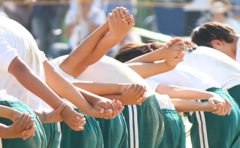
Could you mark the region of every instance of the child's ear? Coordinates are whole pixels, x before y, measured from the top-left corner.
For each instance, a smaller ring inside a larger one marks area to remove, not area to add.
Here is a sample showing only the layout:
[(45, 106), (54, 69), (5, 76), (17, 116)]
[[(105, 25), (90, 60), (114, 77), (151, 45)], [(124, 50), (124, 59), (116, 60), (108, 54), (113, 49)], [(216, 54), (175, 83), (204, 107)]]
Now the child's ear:
[(223, 45), (222, 41), (218, 40), (212, 40), (211, 43), (212, 47), (216, 49)]

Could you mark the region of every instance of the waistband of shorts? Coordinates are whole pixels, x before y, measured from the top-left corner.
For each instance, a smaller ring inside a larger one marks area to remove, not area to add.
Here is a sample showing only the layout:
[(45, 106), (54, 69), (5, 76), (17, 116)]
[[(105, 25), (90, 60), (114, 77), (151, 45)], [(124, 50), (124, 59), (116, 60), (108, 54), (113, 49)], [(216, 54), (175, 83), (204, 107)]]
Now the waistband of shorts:
[(20, 100), (16, 101), (10, 100), (2, 100), (1, 102), (0, 100), (0, 105), (11, 106), (12, 105), (19, 104), (24, 105), (22, 104), (26, 105)]

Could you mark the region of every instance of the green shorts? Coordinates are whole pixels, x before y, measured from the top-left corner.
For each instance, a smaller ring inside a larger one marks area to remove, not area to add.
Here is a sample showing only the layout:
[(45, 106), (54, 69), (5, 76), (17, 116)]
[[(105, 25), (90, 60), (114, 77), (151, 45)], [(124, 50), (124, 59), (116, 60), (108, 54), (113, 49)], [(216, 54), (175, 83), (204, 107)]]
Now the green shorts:
[(127, 125), (129, 136), (129, 147), (150, 148), (155, 148), (159, 147), (162, 138), (164, 125), (163, 120), (163, 116), (157, 100), (156, 99), (155, 95), (151, 95), (146, 101), (142, 103), (142, 105), (127, 105), (123, 111), (123, 114), (125, 118)]
[(76, 148), (77, 145), (77, 147), (86, 148), (102, 148), (104, 147), (103, 143), (103, 139), (99, 123), (96, 119), (88, 116), (83, 113), (78, 109), (74, 109), (78, 112), (84, 114), (84, 115), (86, 119), (86, 123), (84, 126), (84, 130), (80, 131), (75, 131), (70, 128), (65, 122), (61, 122), (61, 148)]
[(176, 110), (170, 109), (162, 109), (162, 113), (164, 118), (164, 131), (162, 140), (160, 145), (159, 148), (186, 148), (186, 140), (185, 127), (182, 119), (178, 114)]
[(239, 106), (240, 102), (240, 93), (239, 88), (240, 90), (240, 85), (237, 85), (233, 87), (229, 89), (228, 88), (228, 92), (235, 101), (236, 99), (236, 101)]
[(126, 122), (124, 117), (122, 113), (121, 113), (113, 119), (108, 119), (108, 120), (101, 118), (96, 118), (99, 122), (103, 137), (104, 143), (104, 148), (127, 148), (128, 146), (128, 134)]
[[(35, 136), (33, 137), (29, 137), (28, 139), (24, 140), (22, 138), (8, 139), (3, 139), (2, 137), (2, 144), (3, 148), (46, 148), (47, 146), (47, 142), (45, 133), (42, 125), (39, 119), (31, 109), (25, 104), (21, 101), (0, 101), (0, 105), (4, 105), (5, 106), (10, 107), (24, 113), (29, 113), (34, 116), (35, 122), (35, 126), (37, 127), (35, 132)], [(11, 120), (4, 118), (0, 118), (0, 123), (2, 123), (6, 125), (11, 125), (13, 122)]]
[(44, 123), (43, 126), (44, 129), (46, 134), (47, 140), (47, 148), (58, 148), (60, 144), (60, 128), (58, 128), (58, 123)]
[[(207, 89), (207, 91), (214, 92), (216, 93), (223, 98), (227, 98), (231, 103), (233, 107), (230, 115), (220, 116), (214, 114), (210, 112), (197, 111), (192, 114), (193, 115), (188, 114), (189, 120), (192, 124), (192, 127), (190, 131), (191, 136), (192, 146), (195, 148), (207, 148), (205, 147), (212, 148), (239, 148), (240, 144), (240, 112), (239, 108), (237, 104), (228, 93), (224, 92), (221, 88), (209, 88), (211, 89)], [(202, 100), (202, 102), (206, 101), (208, 100)]]

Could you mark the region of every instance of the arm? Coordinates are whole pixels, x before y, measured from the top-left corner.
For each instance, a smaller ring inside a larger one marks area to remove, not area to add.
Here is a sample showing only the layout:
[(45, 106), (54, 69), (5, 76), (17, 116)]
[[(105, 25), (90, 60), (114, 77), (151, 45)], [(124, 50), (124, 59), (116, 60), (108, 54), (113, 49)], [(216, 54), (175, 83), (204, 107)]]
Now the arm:
[(58, 109), (50, 111), (51, 112), (44, 112), (44, 111), (42, 112), (34, 111), (37, 116), (38, 116), (41, 123), (48, 123), (57, 122), (61, 122), (63, 120), (61, 116), (61, 112), (63, 111), (66, 106), (66, 104), (64, 103), (62, 104), (58, 107)]
[(157, 61), (165, 59), (174, 58), (178, 57), (179, 53), (185, 50), (185, 46), (183, 41), (179, 38), (177, 38), (175, 42), (171, 46), (166, 48), (167, 47), (160, 48), (154, 51), (143, 55), (135, 58), (124, 63), (131, 63), (138, 62), (151, 63), (155, 61)]
[(176, 86), (172, 85), (167, 85), (159, 84), (156, 90), (156, 92), (160, 93), (161, 94), (168, 94), (170, 98), (177, 98), (189, 100), (201, 100), (205, 99), (211, 101), (212, 101), (216, 104), (221, 104), (221, 106), (217, 106), (217, 109), (214, 113), (221, 115), (230, 114), (232, 107), (231, 103), (226, 99), (221, 98), (220, 96), (214, 93), (200, 90), (196, 89), (189, 88)]
[[(129, 23), (125, 23), (123, 22), (121, 14), (124, 14), (123, 10), (119, 8), (115, 9), (117, 10), (114, 10), (112, 15), (110, 14), (108, 19), (106, 23), (101, 26), (95, 31), (85, 40), (61, 63), (59, 67), (64, 71), (74, 77), (76, 77), (82, 73), (88, 66), (98, 61), (104, 55), (123, 38), (133, 25), (133, 20)], [(126, 17), (130, 17), (126, 14), (125, 13)], [(105, 34), (108, 32), (109, 30), (109, 34)]]
[(104, 97), (106, 97), (110, 99), (120, 100), (121, 101), (123, 105), (134, 105), (136, 104), (141, 105), (141, 103), (145, 101), (148, 97), (145, 94), (146, 90), (144, 86), (137, 84), (131, 84), (122, 94), (118, 95), (104, 95)]
[(18, 57), (16, 57), (11, 63), (8, 69), (9, 73), (11, 73), (23, 86), (34, 94), (41, 98), (54, 109), (58, 108), (63, 102), (45, 83), (41, 81), (39, 77), (35, 75), (29, 67)]
[(35, 121), (32, 116), (27, 113), (22, 113), (16, 110), (9, 107), (4, 106), (0, 105), (0, 111), (1, 109), (0, 116), (6, 118), (7, 118), (13, 121), (13, 124), (12, 124), (8, 126), (0, 123), (0, 137), (3, 138), (23, 138), (24, 140), (31, 136), (34, 136), (34, 133), (36, 128), (34, 125), (34, 121)]
[(170, 63), (165, 60), (161, 60), (163, 61), (158, 61), (151, 63), (140, 63), (142, 62), (135, 63), (131, 63), (127, 64), (127, 66), (134, 70), (137, 73), (143, 78), (144, 78), (144, 79), (152, 76), (158, 74), (166, 72), (171, 70), (175, 68), (176, 65), (173, 65), (175, 66), (168, 64)]
[(199, 111), (203, 111), (214, 112), (216, 109), (216, 104), (207, 102), (198, 102), (190, 100), (176, 99), (171, 99), (171, 100), (175, 107), (178, 112), (182, 112)]
[[(146, 78), (147, 78), (154, 75), (166, 72), (172, 70), (176, 67), (178, 63), (183, 61), (183, 58), (186, 52), (182, 51), (184, 49), (184, 45), (181, 40), (180, 42), (177, 42), (168, 49), (162, 48), (154, 51), (135, 58), (134, 59), (127, 62), (126, 61), (127, 66), (128, 66), (140, 75), (141, 77)], [(165, 59), (160, 61), (159, 62), (160, 59)], [(134, 63), (134, 62), (138, 62), (139, 63)]]
[(191, 88), (183, 87), (178, 86), (170, 85), (159, 84), (156, 89), (156, 93), (157, 92), (161, 94), (168, 94), (170, 98), (179, 98), (189, 100), (198, 100), (207, 99), (215, 96), (215, 94), (213, 93)]
[[(88, 92), (84, 92), (85, 93), (85, 96), (75, 87), (70, 83), (62, 76), (46, 61), (45, 60), (44, 65), (45, 75), (47, 84), (52, 88), (54, 92), (55, 92), (60, 96), (64, 98), (65, 98), (71, 102), (78, 108), (83, 112), (90, 116), (95, 117), (103, 117), (110, 114), (112, 114), (107, 111), (106, 112), (102, 112), (102, 108), (97, 108), (94, 107), (95, 104), (93, 104), (89, 103), (86, 99), (94, 99), (94, 97), (97, 101), (99, 99), (98, 96), (92, 94)], [(122, 106), (118, 106), (116, 107), (111, 107), (115, 109), (114, 114), (115, 112), (114, 116), (115, 116), (121, 112), (116, 112), (117, 109), (121, 110), (122, 108)], [(115, 106), (115, 104), (111, 102), (112, 106)], [(104, 109), (110, 109), (108, 108), (103, 108)], [(86, 93), (88, 94), (87, 96)]]
[(59, 66), (62, 70), (71, 75), (72, 75), (76, 74), (74, 72), (75, 67), (77, 67), (79, 63), (81, 63), (90, 53), (102, 37), (109, 31), (108, 24), (106, 21), (105, 23), (98, 28), (85, 39), (81, 44), (77, 46), (77, 48), (73, 50), (73, 52), (69, 54), (69, 55)]
[[(49, 86), (48, 86), (38, 78), (26, 64), (18, 57), (17, 57), (15, 58), (14, 58), (10, 65), (8, 69), (9, 73), (10, 73), (27, 89), (39, 97), (52, 107), (53, 109), (57, 109), (63, 102), (59, 96), (51, 90)], [(67, 106), (64, 110), (62, 114), (62, 116), (64, 120), (72, 129), (77, 130), (82, 130), (83, 128), (82, 129), (83, 124), (81, 123), (82, 119), (80, 119), (84, 117), (83, 115), (76, 112), (69, 106)]]
[[(82, 89), (86, 90), (95, 94), (100, 95), (106, 98), (113, 100), (117, 100), (121, 101), (123, 105), (127, 105), (140, 104), (145, 101), (147, 97), (145, 96), (144, 95), (145, 90), (146, 91), (144, 86), (137, 84), (122, 84), (124, 83), (118, 84), (103, 83), (99, 83), (91, 82), (93, 83), (85, 82), (74, 82), (73, 84), (78, 87)], [(87, 100), (90, 101), (92, 100)]]
[(124, 83), (112, 84), (114, 83), (100, 83), (92, 82), (80, 81), (76, 81), (78, 82), (73, 82), (73, 85), (77, 87), (85, 90), (94, 94), (99, 95), (116, 94), (122, 94), (127, 88), (130, 84)]
[(9, 119), (13, 121), (13, 122), (16, 121), (16, 120), (22, 113), (17, 110), (14, 109), (6, 106), (0, 105), (0, 111), (1, 109), (0, 116), (1, 117), (8, 118)]

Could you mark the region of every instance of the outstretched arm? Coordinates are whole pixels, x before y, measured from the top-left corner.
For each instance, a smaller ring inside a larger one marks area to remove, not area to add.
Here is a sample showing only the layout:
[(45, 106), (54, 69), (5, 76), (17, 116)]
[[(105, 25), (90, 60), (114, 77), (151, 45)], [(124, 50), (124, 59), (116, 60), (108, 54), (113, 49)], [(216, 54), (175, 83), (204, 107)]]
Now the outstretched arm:
[[(40, 78), (34, 74), (30, 68), (18, 57), (17, 57), (13, 59), (13, 60), (10, 64), (8, 71), (27, 89), (39, 97), (53, 108), (53, 109), (57, 109), (63, 102), (59, 96), (54, 92), (52, 90), (50, 87), (40, 80)], [(69, 106), (66, 106), (64, 110), (61, 115), (66, 123), (73, 129), (78, 131), (83, 129), (82, 126), (83, 126), (81, 122), (83, 117), (85, 117), (83, 115), (76, 112)]]
[(160, 93), (161, 94), (168, 94), (170, 98), (178, 98), (188, 100), (208, 100), (212, 101), (217, 104), (218, 104), (217, 109), (214, 113), (216, 113), (220, 115), (230, 114), (232, 107), (231, 103), (226, 99), (223, 99), (218, 95), (212, 92), (203, 91), (201, 90), (184, 87), (175, 86), (173, 85), (169, 85), (159, 84), (156, 90), (156, 92)]
[[(173, 41), (175, 41), (171, 46), (167, 48), (165, 47), (160, 48), (154, 51), (140, 56), (126, 62), (124, 63), (132, 63), (139, 62), (150, 63), (161, 60), (166, 59), (173, 58), (177, 58), (179, 55), (179, 53), (185, 50), (185, 45), (182, 39), (181, 38), (177, 38)], [(172, 42), (171, 40), (170, 42)]]
[(127, 66), (134, 70), (137, 73), (144, 79), (152, 76), (155, 75), (162, 73), (167, 72), (174, 69), (179, 62), (182, 62), (182, 58), (184, 55), (184, 53), (181, 53), (178, 58), (174, 59), (176, 58), (172, 59), (169, 63), (169, 60), (155, 61), (157, 62), (147, 63), (141, 62), (131, 63), (127, 63)]
[[(44, 64), (45, 75), (47, 84), (52, 88), (54, 92), (55, 92), (60, 96), (64, 98), (65, 98), (71, 102), (78, 108), (83, 112), (90, 116), (95, 117), (103, 117), (107, 114), (112, 114), (108, 112), (101, 112), (103, 111), (95, 108), (94, 109), (94, 104), (89, 103), (89, 101), (86, 101), (90, 98), (89, 97), (98, 99), (98, 97), (88, 92), (88, 95), (84, 95), (85, 94), (80, 93), (80, 91), (69, 82), (55, 70), (49, 62), (45, 61)], [(122, 106), (117, 106), (115, 110), (119, 109), (117, 108), (122, 108)], [(114, 116), (115, 116), (120, 113), (119, 112), (113, 115)], [(82, 92), (84, 93), (86, 94), (86, 92)]]
[(185, 48), (184, 44), (181, 39), (177, 39), (179, 40), (170, 47), (168, 49), (164, 47), (143, 55), (135, 58), (131, 60), (126, 62), (127, 66), (129, 67), (139, 74), (141, 77), (146, 78), (150, 77), (151, 76), (169, 71), (174, 69), (178, 63), (183, 61), (183, 58), (185, 54), (184, 49)]
[(97, 95), (103, 95), (116, 94), (120, 94), (124, 92), (130, 84), (126, 83), (101, 83), (86, 81), (75, 81), (77, 82), (72, 82), (74, 86), (78, 87), (79, 88), (83, 89)]
[(76, 86), (80, 88), (101, 96), (108, 98), (112, 100), (117, 100), (121, 101), (123, 105), (129, 105), (140, 104), (146, 100), (147, 98), (144, 94), (146, 91), (144, 86), (137, 84), (120, 83), (118, 84), (105, 83), (87, 82), (74, 82), (73, 84)]
[(31, 136), (32, 136), (36, 135), (34, 133), (36, 128), (34, 124), (34, 121), (33, 116), (27, 113), (22, 113), (12, 108), (6, 106), (0, 105), (0, 111), (1, 109), (0, 116), (1, 117), (7, 118), (13, 121), (13, 124), (8, 126), (3, 124), (0, 124), (0, 137), (3, 138), (23, 138), (24, 140)]
[[(121, 40), (131, 28), (134, 24), (134, 22), (128, 11), (127, 11), (123, 8), (118, 8), (114, 10), (113, 9), (113, 13), (109, 15), (107, 22), (101, 26), (95, 31), (85, 40), (61, 63), (59, 67), (68, 74), (73, 75), (71, 76), (76, 77), (78, 76), (90, 65), (96, 62)], [(123, 19), (127, 19), (128, 22), (124, 23)], [(106, 33), (109, 31), (108, 35)], [(124, 17), (122, 16), (125, 15)]]
[(178, 112), (184, 112), (197, 111), (201, 111), (214, 112), (217, 108), (217, 104), (215, 104), (215, 103), (211, 101), (212, 102), (196, 102), (195, 100), (191, 100), (177, 99), (171, 99), (171, 100), (175, 107)]

